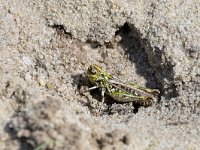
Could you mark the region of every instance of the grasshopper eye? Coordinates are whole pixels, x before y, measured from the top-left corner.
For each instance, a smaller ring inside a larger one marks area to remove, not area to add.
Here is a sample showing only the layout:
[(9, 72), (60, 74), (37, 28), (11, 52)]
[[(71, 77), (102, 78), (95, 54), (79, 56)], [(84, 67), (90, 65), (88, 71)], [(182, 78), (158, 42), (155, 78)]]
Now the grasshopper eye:
[(97, 74), (97, 70), (93, 67), (89, 67), (88, 72), (89, 74), (93, 75)]
[(91, 68), (90, 71), (91, 74), (94, 75), (97, 73), (97, 70), (93, 68)]

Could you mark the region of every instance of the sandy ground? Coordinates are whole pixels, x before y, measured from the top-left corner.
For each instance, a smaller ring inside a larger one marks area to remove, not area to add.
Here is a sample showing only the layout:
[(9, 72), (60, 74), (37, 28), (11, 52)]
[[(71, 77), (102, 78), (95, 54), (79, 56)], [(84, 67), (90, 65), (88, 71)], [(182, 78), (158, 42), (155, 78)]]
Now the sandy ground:
[[(152, 0), (148, 1), (134, 0), (135, 1), (111, 0), (106, 1), (72, 0), (54, 1), (48, 0), (20, 0), (0, 0), (0, 77), (1, 81), (0, 88), (0, 150), (26, 150), (30, 149), (41, 150), (61, 150), (65, 149), (74, 150), (79, 149), (84, 150), (139, 149), (149, 149), (153, 150), (168, 149), (198, 149), (200, 145), (200, 46), (200, 15), (199, 11), (200, 5), (199, 0), (189, 1), (176, 0), (172, 2)], [(99, 108), (99, 103), (101, 99), (100, 91), (83, 92), (81, 87), (92, 87), (84, 73), (91, 63), (100, 65), (111, 74), (125, 81), (129, 81), (152, 88), (157, 88), (162, 92), (155, 103), (149, 107), (139, 107), (131, 103), (119, 103), (107, 96), (101, 110)]]

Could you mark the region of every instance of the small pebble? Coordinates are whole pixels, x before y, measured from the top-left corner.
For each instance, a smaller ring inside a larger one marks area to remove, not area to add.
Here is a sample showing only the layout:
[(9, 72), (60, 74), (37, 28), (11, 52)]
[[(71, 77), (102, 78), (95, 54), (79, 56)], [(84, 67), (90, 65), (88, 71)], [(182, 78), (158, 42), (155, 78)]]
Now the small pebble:
[(23, 63), (27, 65), (31, 65), (32, 63), (31, 59), (29, 57), (23, 56), (22, 61), (23, 59)]
[(48, 89), (54, 89), (56, 86), (54, 83), (48, 82), (46, 85)]

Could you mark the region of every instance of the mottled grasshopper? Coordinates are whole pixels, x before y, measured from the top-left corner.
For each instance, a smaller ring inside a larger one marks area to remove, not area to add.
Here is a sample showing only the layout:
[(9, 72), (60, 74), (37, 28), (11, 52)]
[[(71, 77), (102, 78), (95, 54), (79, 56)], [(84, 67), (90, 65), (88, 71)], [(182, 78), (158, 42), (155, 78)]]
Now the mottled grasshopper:
[(106, 94), (110, 96), (115, 100), (119, 102), (133, 102), (140, 105), (145, 106), (149, 106), (153, 104), (154, 101), (155, 103), (156, 98), (160, 93), (161, 92), (157, 89), (151, 89), (139, 86), (130, 82), (124, 82), (117, 78), (116, 78), (107, 72), (103, 70), (102, 71), (102, 67), (95, 64), (91, 65), (90, 65), (88, 69), (86, 74), (90, 81), (90, 82), (95, 86), (88, 89), (90, 90), (98, 88), (101, 90), (102, 100), (103, 103), (104, 101), (104, 94)]

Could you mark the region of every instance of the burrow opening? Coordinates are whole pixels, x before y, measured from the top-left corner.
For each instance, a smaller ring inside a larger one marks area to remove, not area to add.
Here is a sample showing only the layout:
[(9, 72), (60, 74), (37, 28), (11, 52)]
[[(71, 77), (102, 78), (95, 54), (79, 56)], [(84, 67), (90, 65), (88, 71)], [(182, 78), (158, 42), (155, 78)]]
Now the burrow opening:
[[(142, 35), (137, 28), (133, 25), (126, 22), (124, 25), (117, 30), (115, 36), (119, 35), (120, 37), (121, 35), (121, 40), (119, 43), (123, 48), (125, 52), (129, 56), (129, 60), (136, 65), (137, 73), (145, 78), (147, 82), (145, 86), (152, 88), (157, 88), (161, 91), (161, 95), (165, 97), (165, 99), (169, 100), (174, 97), (176, 97), (179, 95), (175, 85), (173, 82), (174, 80), (173, 65), (168, 61), (163, 62), (164, 52), (165, 47), (164, 46), (161, 50), (157, 47), (152, 47), (148, 39), (149, 38), (142, 38)], [(166, 84), (166, 80), (171, 82), (169, 85), (165, 86)]]

